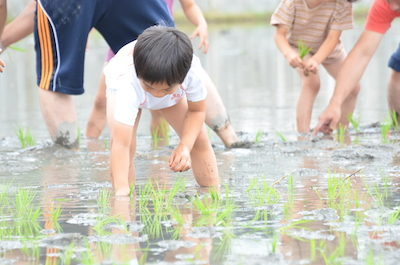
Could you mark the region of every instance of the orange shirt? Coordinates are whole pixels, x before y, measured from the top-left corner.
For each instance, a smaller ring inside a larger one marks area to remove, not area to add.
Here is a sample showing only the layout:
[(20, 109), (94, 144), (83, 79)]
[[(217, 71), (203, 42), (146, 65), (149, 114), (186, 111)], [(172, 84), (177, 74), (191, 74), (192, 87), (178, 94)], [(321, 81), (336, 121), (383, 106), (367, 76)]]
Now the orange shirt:
[(365, 25), (365, 29), (375, 32), (383, 34), (390, 28), (392, 22), (396, 17), (400, 17), (400, 12), (396, 12), (391, 10), (389, 4), (384, 0), (375, 0), (372, 5), (369, 11), (366, 24)]

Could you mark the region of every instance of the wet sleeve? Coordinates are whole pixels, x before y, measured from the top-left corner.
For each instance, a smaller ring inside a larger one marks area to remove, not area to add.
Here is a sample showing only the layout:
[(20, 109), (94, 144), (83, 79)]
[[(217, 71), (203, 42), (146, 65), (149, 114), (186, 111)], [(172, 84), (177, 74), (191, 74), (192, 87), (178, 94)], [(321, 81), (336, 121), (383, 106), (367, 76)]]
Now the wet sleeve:
[(342, 1), (344, 2), (340, 2), (340, 8), (337, 9), (337, 12), (335, 12), (332, 24), (331, 29), (336, 30), (343, 30), (352, 29), (353, 27), (353, 7), (352, 3), (346, 2)]
[(370, 9), (368, 13), (367, 21), (365, 25), (365, 29), (375, 32), (383, 34), (390, 28), (391, 24), (395, 17), (397, 17), (399, 13), (390, 10), (389, 4), (384, 0), (375, 0)]
[(197, 102), (201, 101), (205, 99), (207, 95), (207, 91), (205, 86), (204, 75), (205, 73), (198, 58), (194, 56), (191, 67), (183, 83), (182, 84), (182, 89), (185, 90), (186, 96), (187, 96), (187, 100), (193, 102)]
[(274, 12), (271, 18), (270, 24), (274, 26), (280, 25), (289, 30), (292, 28), (293, 23), (295, 15), (295, 8), (293, 0), (283, 0)]

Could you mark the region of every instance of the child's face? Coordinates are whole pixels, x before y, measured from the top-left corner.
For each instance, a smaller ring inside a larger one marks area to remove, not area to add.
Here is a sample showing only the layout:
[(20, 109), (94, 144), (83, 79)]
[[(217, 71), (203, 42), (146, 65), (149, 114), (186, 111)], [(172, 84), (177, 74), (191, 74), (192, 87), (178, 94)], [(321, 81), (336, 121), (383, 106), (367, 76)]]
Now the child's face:
[(400, 0), (386, 0), (386, 2), (390, 5), (390, 9), (393, 11), (398, 12), (400, 12)]
[(174, 84), (170, 86), (165, 82), (155, 83), (149, 83), (141, 79), (140, 78), (140, 83), (142, 88), (147, 92), (151, 94), (152, 96), (161, 98), (167, 95), (172, 94), (179, 88), (179, 84)]

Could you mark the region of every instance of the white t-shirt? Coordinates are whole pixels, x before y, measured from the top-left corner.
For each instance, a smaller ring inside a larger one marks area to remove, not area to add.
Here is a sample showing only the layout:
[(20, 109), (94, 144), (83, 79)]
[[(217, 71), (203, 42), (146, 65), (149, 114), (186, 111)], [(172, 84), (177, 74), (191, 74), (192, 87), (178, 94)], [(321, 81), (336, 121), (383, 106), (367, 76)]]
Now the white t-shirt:
[(205, 99), (207, 94), (203, 79), (203, 70), (199, 58), (194, 55), (190, 69), (183, 82), (177, 90), (172, 94), (159, 98), (153, 96), (142, 88), (136, 73), (133, 61), (133, 51), (136, 41), (134, 41), (122, 47), (105, 68), (104, 73), (106, 78), (107, 94), (116, 94), (114, 109), (114, 119), (119, 122), (132, 126), (134, 125), (137, 114), (139, 108), (156, 110), (170, 107), (176, 104), (186, 95), (188, 101), (195, 102), (201, 101)]

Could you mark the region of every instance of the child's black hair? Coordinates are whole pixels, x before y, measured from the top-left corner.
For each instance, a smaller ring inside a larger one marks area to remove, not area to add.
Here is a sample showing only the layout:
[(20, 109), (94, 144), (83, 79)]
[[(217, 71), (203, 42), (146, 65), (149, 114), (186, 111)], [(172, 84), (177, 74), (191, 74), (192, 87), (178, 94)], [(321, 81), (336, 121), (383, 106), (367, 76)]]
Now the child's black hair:
[(153, 26), (147, 29), (138, 37), (137, 42), (134, 48), (133, 56), (137, 77), (152, 84), (155, 83), (165, 82), (170, 86), (176, 84), (181, 84), (184, 80), (190, 68), (193, 56), (193, 49), (189, 37), (182, 32), (172, 27)]

